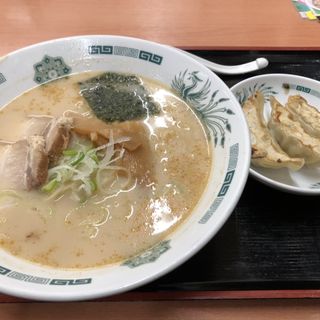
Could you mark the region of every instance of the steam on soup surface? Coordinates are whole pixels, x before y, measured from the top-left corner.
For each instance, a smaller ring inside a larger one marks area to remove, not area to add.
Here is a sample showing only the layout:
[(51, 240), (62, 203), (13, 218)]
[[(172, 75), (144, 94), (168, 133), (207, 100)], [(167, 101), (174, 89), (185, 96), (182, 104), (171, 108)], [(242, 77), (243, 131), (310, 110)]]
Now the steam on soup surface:
[[(19, 257), (41, 264), (63, 268), (85, 268), (113, 263), (129, 258), (158, 243), (177, 227), (192, 212), (206, 186), (211, 166), (211, 151), (202, 125), (189, 106), (160, 84), (147, 79), (133, 76), (108, 73), (91, 73), (78, 74), (42, 85), (25, 93), (10, 103), (0, 111), (1, 166), (0, 171), (0, 247)], [(125, 111), (128, 106), (132, 108), (128, 115)]]

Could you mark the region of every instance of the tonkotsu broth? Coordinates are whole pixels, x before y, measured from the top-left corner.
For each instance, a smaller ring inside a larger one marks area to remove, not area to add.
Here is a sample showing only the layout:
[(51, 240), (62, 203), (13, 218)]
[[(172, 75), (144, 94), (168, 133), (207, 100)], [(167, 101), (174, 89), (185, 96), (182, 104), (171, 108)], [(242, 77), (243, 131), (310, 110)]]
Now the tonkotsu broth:
[[(161, 107), (161, 114), (143, 120), (149, 132), (149, 143), (152, 151), (153, 181), (147, 185), (132, 184), (128, 189), (116, 192), (100, 204), (96, 196), (81, 204), (76, 202), (66, 195), (58, 199), (47, 200), (48, 196), (39, 190), (17, 191), (20, 197), (13, 205), (2, 206), (0, 197), (0, 246), (19, 257), (41, 264), (63, 268), (80, 268), (93, 267), (118, 262), (129, 258), (158, 243), (176, 228), (182, 221), (186, 219), (199, 200), (207, 184), (211, 166), (211, 151), (203, 126), (187, 104), (175, 96), (170, 90), (155, 82), (142, 78), (144, 84), (152, 94)], [(57, 80), (30, 90), (13, 101), (0, 111), (0, 140), (17, 141), (25, 136), (25, 125), (28, 115), (47, 115), (60, 116), (66, 109), (81, 113), (91, 112), (85, 100), (79, 93), (78, 83), (98, 73), (84, 73)], [(5, 189), (5, 181), (2, 181), (2, 189)], [(1, 150), (7, 146), (0, 145)]]

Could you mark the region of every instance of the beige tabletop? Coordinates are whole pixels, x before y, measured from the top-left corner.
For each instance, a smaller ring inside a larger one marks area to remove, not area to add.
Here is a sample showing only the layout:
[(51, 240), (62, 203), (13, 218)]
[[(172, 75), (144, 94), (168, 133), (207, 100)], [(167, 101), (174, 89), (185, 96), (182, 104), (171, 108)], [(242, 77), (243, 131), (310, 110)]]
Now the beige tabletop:
[[(29, 0), (0, 0), (0, 56), (22, 47), (42, 41), (68, 36), (91, 34), (112, 34), (138, 37), (187, 49), (238, 50), (320, 50), (320, 22), (303, 20), (299, 15), (290, 0), (232, 0), (120, 0), (57, 0), (53, 1)], [(320, 299), (242, 299), (241, 300), (216, 298), (208, 300), (199, 299), (151, 301), (121, 301), (121, 299), (71, 303), (46, 303), (26, 302), (1, 295), (0, 308), (0, 320), (17, 319), (172, 319), (279, 319), (320, 319)]]
[(320, 49), (320, 23), (315, 21), (302, 20), (290, 0), (234, 0), (230, 1), (224, 0), (100, 0), (57, 0), (53, 1), (33, 0), (0, 0), (0, 56), (16, 49), (41, 41), (73, 35), (96, 34), (112, 34), (138, 37), (188, 49), (276, 49), (305, 50)]

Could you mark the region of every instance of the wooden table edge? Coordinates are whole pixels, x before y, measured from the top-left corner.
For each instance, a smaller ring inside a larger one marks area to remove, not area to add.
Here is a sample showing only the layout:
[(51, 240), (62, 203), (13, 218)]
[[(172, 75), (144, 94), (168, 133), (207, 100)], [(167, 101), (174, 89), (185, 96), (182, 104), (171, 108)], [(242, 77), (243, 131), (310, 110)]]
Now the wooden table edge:
[[(309, 299), (320, 298), (320, 289), (309, 289), (307, 290), (243, 290), (229, 291), (225, 290), (211, 291), (169, 291), (147, 292), (130, 292), (108, 297), (91, 300), (85, 300), (82, 302), (125, 302), (148, 301), (172, 301), (195, 300), (245, 300), (258, 299), (262, 300), (271, 299)], [(0, 303), (38, 303), (42, 301), (31, 300), (0, 294)]]

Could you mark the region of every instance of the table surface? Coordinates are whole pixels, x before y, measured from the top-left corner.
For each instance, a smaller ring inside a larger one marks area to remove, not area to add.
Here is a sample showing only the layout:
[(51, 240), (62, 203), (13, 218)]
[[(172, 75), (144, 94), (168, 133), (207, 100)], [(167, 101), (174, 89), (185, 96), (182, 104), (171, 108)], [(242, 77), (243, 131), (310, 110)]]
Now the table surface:
[(19, 48), (35, 43), (51, 39), (73, 35), (96, 34), (112, 34), (138, 37), (187, 49), (212, 49), (243, 50), (270, 49), (307, 50), (320, 49), (320, 23), (316, 21), (308, 21), (301, 18), (290, 0), (270, 0), (266, 1), (250, 0), (235, 0), (231, 1), (221, 0), (109, 0), (102, 1), (96, 0), (85, 1), (63, 0), (48, 1), (33, 0), (0, 0), (0, 56)]
[[(111, 300), (65, 304), (57, 304), (26, 302), (6, 296), (0, 296), (0, 319), (45, 319), (58, 318), (99, 319), (104, 315), (110, 315), (114, 319), (125, 319), (129, 314), (131, 319), (149, 319), (152, 315), (154, 319), (181, 319), (187, 317), (191, 319), (210, 319), (214, 313), (216, 319), (270, 319), (313, 319), (320, 309), (320, 300), (275, 300), (270, 298), (285, 297), (320, 297), (320, 274), (318, 267), (320, 260), (320, 249), (317, 243), (313, 246), (312, 241), (320, 236), (320, 219), (316, 216), (317, 204), (316, 198), (312, 198), (310, 209), (313, 213), (309, 219), (299, 210), (302, 202), (307, 203), (308, 199), (300, 200), (284, 194), (284, 200), (295, 203), (297, 208), (289, 222), (286, 215), (278, 217), (276, 212), (272, 212), (272, 201), (265, 207), (253, 199), (265, 194), (280, 202), (282, 195), (250, 179), (245, 192), (231, 218), (218, 235), (206, 248), (179, 270), (145, 288), (146, 292), (155, 289), (164, 290), (176, 279), (175, 290), (188, 289), (188, 285), (199, 286), (203, 278), (192, 277), (193, 282), (186, 283), (184, 277), (190, 269), (196, 270), (199, 261), (203, 263), (202, 271), (212, 270), (212, 274), (218, 278), (222, 274), (237, 281), (244, 275), (255, 280), (266, 280), (270, 276), (278, 277), (286, 275), (286, 267), (290, 266), (288, 276), (297, 281), (302, 274), (311, 281), (300, 285), (300, 292), (284, 291), (279, 295), (276, 290), (255, 292), (254, 287), (246, 286), (252, 291), (217, 291), (213, 294), (209, 292), (217, 283), (207, 284), (207, 291), (199, 293), (196, 301), (187, 295), (172, 294), (162, 296), (161, 301), (138, 302), (146, 298), (148, 293), (141, 296), (125, 296)], [(0, 56), (30, 44), (61, 37), (88, 34), (118, 34), (143, 38), (186, 49), (212, 50), (197, 52), (202, 56), (217, 62), (233, 62), (236, 55), (239, 61), (255, 58), (261, 53), (257, 50), (273, 51), (269, 57), (272, 65), (281, 64), (285, 53), (278, 50), (290, 50), (291, 63), (283, 67), (280, 72), (301, 72), (320, 80), (320, 73), (311, 65), (299, 70), (299, 50), (311, 51), (303, 55), (319, 63), (320, 45), (320, 23), (301, 19), (290, 0), (271, 0), (267, 1), (247, 0), (221, 1), (205, 0), (172, 0), (168, 1), (138, 0), (70, 1), (0, 0)], [(261, 270), (257, 273), (260, 258), (264, 257), (258, 246), (250, 245), (250, 236), (256, 236), (255, 241), (267, 241), (271, 249), (275, 238), (279, 240), (277, 247), (278, 257), (284, 264), (278, 273), (270, 274), (272, 261), (261, 261)], [(304, 226), (298, 231), (303, 241), (300, 250), (295, 253), (296, 261), (285, 253), (287, 243), (294, 242), (297, 222)], [(218, 244), (229, 240), (230, 253), (226, 255), (216, 250)], [(215, 254), (214, 260), (207, 264), (203, 257), (212, 250)], [(260, 218), (254, 218), (248, 209), (253, 203)], [(305, 269), (303, 259), (307, 258), (313, 255), (312, 265)], [(240, 77), (224, 78), (229, 85), (240, 80)], [(236, 261), (238, 257), (245, 259), (240, 269), (236, 269)], [(267, 227), (263, 229), (257, 223), (257, 219), (261, 220)], [(234, 299), (245, 298), (249, 300), (219, 300), (227, 298)], [(258, 295), (267, 299), (250, 300)], [(248, 260), (248, 253), (256, 259)], [(276, 223), (280, 223), (276, 229), (272, 229)], [(217, 56), (211, 54), (219, 49)], [(290, 65), (298, 68), (289, 70)], [(245, 229), (246, 223), (252, 229)], [(193, 301), (182, 301), (189, 298)]]

